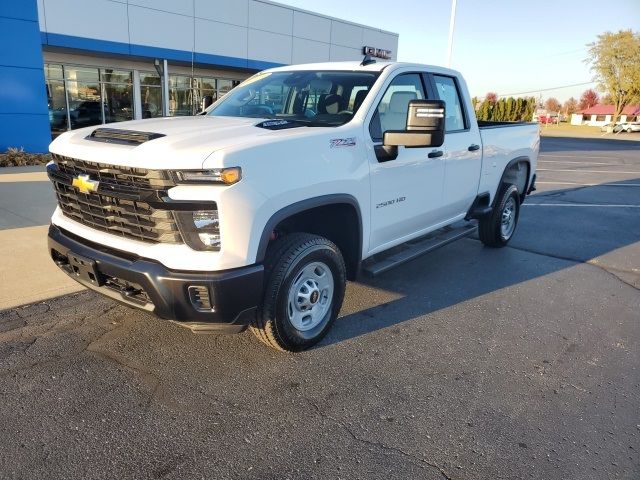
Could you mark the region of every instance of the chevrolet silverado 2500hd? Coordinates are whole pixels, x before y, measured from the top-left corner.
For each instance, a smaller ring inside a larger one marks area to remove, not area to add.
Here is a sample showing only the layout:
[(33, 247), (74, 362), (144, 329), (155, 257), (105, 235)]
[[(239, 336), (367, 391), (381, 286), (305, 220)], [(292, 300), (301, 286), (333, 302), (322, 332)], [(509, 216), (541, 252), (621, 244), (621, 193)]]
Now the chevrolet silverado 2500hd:
[(347, 280), (362, 274), (374, 275), (475, 231), (487, 247), (502, 247), (512, 238), (524, 197), (534, 189), (539, 138), (537, 125), (477, 122), (464, 79), (457, 71), (433, 66), (364, 60), (359, 62), (313, 64), (275, 68), (254, 75), (197, 116), (133, 121), (66, 132), (51, 143), (52, 162), (46, 167), (59, 201), (49, 232), (49, 251), (54, 262), (80, 283), (128, 305), (138, 307), (199, 332), (239, 332), (249, 328), (264, 342), (280, 350), (297, 351), (310, 347), (324, 336), (340, 312)]

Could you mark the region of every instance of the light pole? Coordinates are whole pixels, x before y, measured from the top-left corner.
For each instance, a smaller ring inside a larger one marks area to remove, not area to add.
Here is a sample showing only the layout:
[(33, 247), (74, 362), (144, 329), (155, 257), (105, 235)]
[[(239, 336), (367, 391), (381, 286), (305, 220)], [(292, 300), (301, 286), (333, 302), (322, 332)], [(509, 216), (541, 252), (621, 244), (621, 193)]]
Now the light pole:
[(455, 23), (456, 8), (457, 0), (452, 0), (452, 4), (451, 11), (449, 31), (448, 48), (447, 63), (447, 67), (451, 67), (452, 50), (453, 42), (453, 38)]

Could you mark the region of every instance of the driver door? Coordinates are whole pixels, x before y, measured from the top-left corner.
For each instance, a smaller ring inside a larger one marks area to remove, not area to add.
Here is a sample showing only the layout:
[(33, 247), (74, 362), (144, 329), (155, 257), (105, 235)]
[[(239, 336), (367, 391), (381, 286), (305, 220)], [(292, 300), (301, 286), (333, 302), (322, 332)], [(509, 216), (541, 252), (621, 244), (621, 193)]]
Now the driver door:
[[(374, 148), (370, 148), (371, 222), (370, 254), (378, 252), (426, 232), (432, 227), (442, 220), (441, 210), (444, 175), (444, 158), (441, 148), (408, 148), (399, 146), (397, 159), (385, 161), (378, 159), (374, 152)], [(382, 144), (383, 135), (386, 130), (405, 130), (409, 100), (418, 99), (435, 99), (430, 86), (424, 83), (421, 73), (401, 73), (396, 76), (388, 86), (373, 115), (369, 129), (374, 146)]]

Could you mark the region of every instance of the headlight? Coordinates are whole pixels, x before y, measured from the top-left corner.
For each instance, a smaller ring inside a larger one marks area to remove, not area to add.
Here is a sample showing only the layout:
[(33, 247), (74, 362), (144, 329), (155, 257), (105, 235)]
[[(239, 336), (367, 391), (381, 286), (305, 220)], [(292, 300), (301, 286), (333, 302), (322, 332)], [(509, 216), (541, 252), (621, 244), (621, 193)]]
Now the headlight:
[(221, 247), (218, 212), (217, 210), (203, 210), (199, 211), (174, 211), (179, 227), (184, 240), (191, 248), (201, 251), (218, 251)]
[(240, 167), (232, 167), (228, 168), (203, 170), (195, 170), (175, 171), (173, 173), (178, 183), (198, 183), (203, 184), (220, 183), (230, 185), (237, 183), (242, 179), (242, 172)]

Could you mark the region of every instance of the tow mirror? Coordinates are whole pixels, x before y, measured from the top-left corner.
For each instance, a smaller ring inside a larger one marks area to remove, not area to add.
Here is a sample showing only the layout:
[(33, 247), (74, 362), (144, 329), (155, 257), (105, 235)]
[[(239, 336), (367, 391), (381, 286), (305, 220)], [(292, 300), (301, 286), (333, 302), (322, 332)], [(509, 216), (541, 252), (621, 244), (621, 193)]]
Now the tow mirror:
[(444, 143), (445, 125), (445, 102), (440, 100), (410, 100), (408, 106), (406, 126), (406, 130), (389, 130), (384, 132), (383, 139), (383, 145), (377, 148), (377, 156), (380, 161), (387, 161), (397, 158), (397, 146), (404, 146), (410, 148), (439, 147)]

